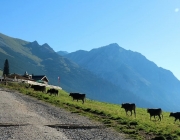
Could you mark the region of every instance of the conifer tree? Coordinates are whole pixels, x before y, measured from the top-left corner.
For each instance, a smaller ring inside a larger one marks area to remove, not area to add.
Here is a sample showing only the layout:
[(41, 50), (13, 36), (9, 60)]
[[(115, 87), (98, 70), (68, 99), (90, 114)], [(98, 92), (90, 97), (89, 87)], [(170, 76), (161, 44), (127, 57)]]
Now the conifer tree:
[(9, 75), (9, 64), (8, 59), (6, 59), (4, 64), (3, 75)]

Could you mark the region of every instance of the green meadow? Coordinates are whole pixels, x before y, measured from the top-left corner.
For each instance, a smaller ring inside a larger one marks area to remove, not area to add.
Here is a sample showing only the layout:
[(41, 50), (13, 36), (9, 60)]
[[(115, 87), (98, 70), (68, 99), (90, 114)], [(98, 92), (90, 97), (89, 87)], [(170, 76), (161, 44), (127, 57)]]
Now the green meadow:
[(57, 96), (47, 94), (40, 92), (36, 92), (31, 89), (29, 89), (25, 88), (25, 84), (12, 83), (8, 83), (8, 85), (4, 86), (6, 85), (0, 84), (1, 88), (2, 87), (8, 88), (12, 90), (17, 90), (21, 93), (31, 96), (43, 101), (48, 102), (58, 107), (63, 108), (74, 113), (75, 113), (89, 117), (91, 119), (98, 121), (102, 123), (106, 126), (112, 128), (118, 132), (125, 133), (128, 137), (139, 140), (157, 139), (161, 140), (176, 140), (180, 139), (180, 122), (178, 121), (177, 120), (175, 124), (174, 122), (174, 118), (170, 117), (169, 116), (169, 112), (163, 112), (163, 117), (162, 121), (158, 121), (158, 118), (156, 118), (156, 121), (152, 116), (152, 120), (150, 122), (150, 115), (147, 113), (146, 108), (136, 108), (136, 117), (135, 119), (134, 114), (131, 116), (126, 116), (125, 110), (121, 108), (121, 106), (116, 104), (112, 104), (103, 102), (93, 101), (95, 100), (86, 99), (84, 104), (82, 104), (82, 101), (73, 101), (72, 99), (66, 91), (60, 90), (59, 91), (59, 95)]

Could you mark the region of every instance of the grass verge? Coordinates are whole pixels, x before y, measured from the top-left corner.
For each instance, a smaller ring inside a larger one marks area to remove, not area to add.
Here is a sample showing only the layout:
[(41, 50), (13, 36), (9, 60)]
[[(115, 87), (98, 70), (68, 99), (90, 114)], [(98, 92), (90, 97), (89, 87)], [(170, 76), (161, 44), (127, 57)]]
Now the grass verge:
[(156, 121), (154, 120), (150, 121), (149, 116), (149, 115), (146, 110), (146, 109), (141, 108), (137, 108), (136, 110), (137, 114), (136, 118), (133, 116), (126, 116), (124, 109), (121, 108), (120, 105), (101, 102), (96, 101), (87, 99), (83, 105), (81, 101), (77, 102), (73, 101), (71, 97), (68, 94), (68, 93), (62, 90), (59, 90), (59, 95), (57, 96), (51, 96), (51, 95), (40, 92), (36, 92), (31, 89), (27, 89), (24, 84), (13, 83), (9, 83), (6, 86), (0, 83), (0, 87), (5, 87), (13, 90), (17, 90), (21, 93), (31, 96), (43, 101), (48, 102), (57, 106), (65, 109), (72, 112), (73, 113), (75, 113), (86, 116), (94, 120), (99, 121), (105, 125), (105, 126), (110, 127), (114, 129), (118, 132), (124, 133), (128, 135), (128, 137), (130, 137), (134, 139), (143, 140), (153, 139), (166, 140), (176, 140), (180, 139), (180, 123), (178, 122), (174, 123), (174, 118), (170, 118), (169, 116), (169, 112), (163, 112), (163, 116), (164, 116), (161, 122), (160, 121)]

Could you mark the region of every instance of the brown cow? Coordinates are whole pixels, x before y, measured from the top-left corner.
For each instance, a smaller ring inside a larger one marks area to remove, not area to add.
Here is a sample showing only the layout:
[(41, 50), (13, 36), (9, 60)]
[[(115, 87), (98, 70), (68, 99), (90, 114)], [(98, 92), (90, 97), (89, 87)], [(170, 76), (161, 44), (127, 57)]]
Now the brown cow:
[(70, 93), (69, 96), (70, 96), (74, 99), (72, 100), (77, 100), (78, 103), (78, 100), (82, 100), (82, 104), (83, 102), (84, 104), (85, 94), (75, 93)]
[(163, 119), (162, 110), (163, 109), (159, 108), (157, 109), (147, 109), (147, 113), (151, 114), (150, 115), (150, 121), (151, 119), (151, 118), (153, 115), (155, 120), (155, 116), (159, 116), (159, 120), (161, 121), (161, 116), (160, 116), (161, 114)]
[(132, 111), (134, 111), (134, 114), (136, 118), (136, 113), (135, 108), (136, 110), (136, 106), (133, 102), (132, 104), (130, 103), (123, 103), (121, 107), (122, 108), (124, 108), (126, 112), (126, 115), (128, 115), (127, 112), (130, 111), (131, 113), (131, 117), (132, 115)]
[(48, 90), (47, 89), (47, 93), (50, 93), (48, 94), (53, 95), (54, 93), (55, 97), (57, 95), (58, 97), (58, 90), (53, 88), (52, 88)]
[(29, 86), (35, 90), (33, 91), (38, 91), (45, 92), (46, 90), (46, 86), (34, 85)]
[(169, 116), (170, 117), (174, 117), (175, 118), (174, 123), (175, 123), (177, 119), (178, 121), (178, 118), (180, 122), (180, 113), (180, 112), (176, 112), (176, 113), (171, 112)]

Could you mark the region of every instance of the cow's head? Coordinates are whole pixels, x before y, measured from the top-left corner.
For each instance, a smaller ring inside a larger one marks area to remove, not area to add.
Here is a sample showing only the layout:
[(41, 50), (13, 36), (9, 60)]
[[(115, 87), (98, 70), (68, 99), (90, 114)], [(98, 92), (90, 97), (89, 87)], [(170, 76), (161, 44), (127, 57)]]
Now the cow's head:
[(169, 117), (174, 116), (174, 113), (171, 112), (169, 116)]
[(122, 104), (121, 108), (124, 108), (124, 105), (126, 104)]

